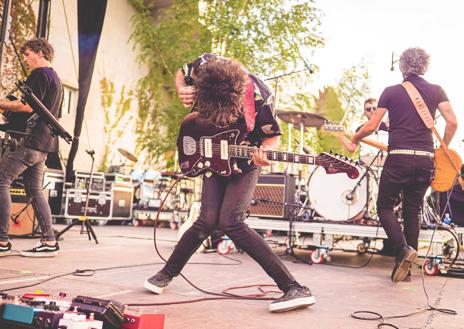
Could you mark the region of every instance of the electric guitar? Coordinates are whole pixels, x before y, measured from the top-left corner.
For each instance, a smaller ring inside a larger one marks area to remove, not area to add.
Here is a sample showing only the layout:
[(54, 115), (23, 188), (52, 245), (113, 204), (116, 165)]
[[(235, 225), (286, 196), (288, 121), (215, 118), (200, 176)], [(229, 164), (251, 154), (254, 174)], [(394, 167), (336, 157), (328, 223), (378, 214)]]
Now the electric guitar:
[[(221, 176), (228, 176), (238, 171), (236, 163), (236, 158), (248, 159), (252, 159), (253, 147), (239, 145), (243, 140), (246, 133), (243, 129), (243, 125), (234, 124), (224, 128), (217, 128), (214, 124), (203, 123), (197, 119), (198, 113), (190, 113), (182, 122), (177, 142), (180, 170), (189, 177), (195, 177), (206, 172), (211, 172)], [(322, 166), (328, 174), (333, 174), (343, 172), (353, 179), (359, 177), (359, 172), (354, 163), (343, 157), (327, 153), (322, 153), (319, 155), (307, 155), (268, 150), (266, 151), (267, 157), (271, 161), (276, 161), (318, 165)]]
[[(452, 188), (456, 178), (458, 175), (458, 181), (464, 191), (464, 181), (461, 176), (461, 172), (457, 168), (461, 168), (462, 164), (462, 160), (457, 152), (448, 148), (446, 150), (441, 147), (435, 149), (435, 174), (434, 179), (431, 184), (431, 187), (438, 192), (444, 192), (449, 190)], [(343, 126), (331, 124), (326, 124), (321, 127), (322, 131), (331, 133), (335, 135), (351, 138), (353, 135), (345, 132), (345, 130)], [(361, 142), (384, 151), (388, 151), (388, 145), (367, 139), (362, 139)]]

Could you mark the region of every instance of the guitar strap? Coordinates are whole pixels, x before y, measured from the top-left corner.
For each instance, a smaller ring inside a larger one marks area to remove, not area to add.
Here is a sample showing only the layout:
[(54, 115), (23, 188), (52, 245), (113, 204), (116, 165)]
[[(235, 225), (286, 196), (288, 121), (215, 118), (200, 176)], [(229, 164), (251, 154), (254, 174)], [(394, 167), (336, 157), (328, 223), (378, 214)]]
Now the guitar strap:
[(255, 108), (254, 89), (254, 83), (253, 79), (249, 76), (248, 77), (248, 82), (244, 98), (243, 105), (243, 109), (246, 123), (248, 132), (252, 131), (254, 129), (256, 112)]
[[(434, 120), (425, 102), (420, 94), (416, 88), (412, 83), (408, 81), (404, 81), (402, 84), (411, 99), (416, 110), (427, 128), (432, 129), (435, 133), (434, 126)], [(441, 143), (441, 138), (439, 138), (439, 139)]]
[[(406, 90), (414, 105), (416, 110), (427, 128), (431, 129), (439, 141), (441, 146), (453, 167), (459, 176), (462, 171), (457, 164), (453, 161), (448, 148), (441, 137), (436, 128), (431, 114), (425, 102), (415, 86), (409, 81), (405, 81), (401, 84)], [(464, 180), (460, 176), (459, 182), (464, 190)]]

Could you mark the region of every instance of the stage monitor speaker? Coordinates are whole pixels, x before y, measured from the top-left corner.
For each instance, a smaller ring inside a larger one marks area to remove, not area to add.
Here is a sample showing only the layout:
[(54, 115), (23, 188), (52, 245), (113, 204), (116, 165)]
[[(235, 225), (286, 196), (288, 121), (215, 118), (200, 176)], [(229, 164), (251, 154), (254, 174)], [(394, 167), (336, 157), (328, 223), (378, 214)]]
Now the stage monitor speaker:
[(288, 174), (277, 174), (269, 174), (261, 175), (258, 180), (250, 208), (250, 216), (271, 218), (280, 219), (289, 219), (289, 211), (285, 208), (285, 203), (293, 204), (295, 201), (295, 177)]
[(24, 189), (12, 188), (10, 190), (12, 202), (11, 213), (9, 220), (9, 229), (8, 234), (11, 235), (21, 236), (24, 235), (32, 235), (34, 228), (34, 213), (33, 208), (31, 204), (17, 217), (15, 222), (11, 219), (11, 215), (17, 214), (26, 206), (27, 202), (27, 198)]

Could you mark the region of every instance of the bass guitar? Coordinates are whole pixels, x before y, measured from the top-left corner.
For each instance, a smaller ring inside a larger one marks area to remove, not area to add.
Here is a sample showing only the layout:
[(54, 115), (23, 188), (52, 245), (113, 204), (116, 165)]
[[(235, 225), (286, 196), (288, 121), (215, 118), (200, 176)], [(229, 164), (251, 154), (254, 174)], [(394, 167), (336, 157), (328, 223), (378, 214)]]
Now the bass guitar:
[[(204, 123), (197, 119), (198, 113), (192, 113), (183, 119), (177, 141), (178, 155), (180, 168), (183, 173), (190, 177), (195, 177), (207, 172), (211, 172), (221, 176), (229, 176), (238, 170), (236, 163), (236, 159), (252, 159), (253, 147), (240, 145), (244, 138), (246, 132), (242, 130), (244, 125), (234, 124), (225, 128), (218, 128), (214, 124)], [(322, 153), (319, 155), (307, 155), (268, 150), (266, 152), (268, 160), (275, 161), (288, 162), (317, 165), (322, 166), (328, 174), (345, 173), (352, 179), (359, 177), (359, 172), (354, 163), (349, 159), (336, 155), (328, 153)]]
[[(454, 150), (447, 148), (440, 147), (435, 149), (435, 155), (434, 159), (435, 163), (435, 172), (434, 179), (431, 184), (431, 187), (438, 192), (444, 192), (451, 189), (457, 177), (462, 189), (464, 190), (464, 182), (460, 175), (460, 171), (456, 168), (461, 168), (462, 164), (462, 161), (458, 153)], [(346, 133), (343, 126), (331, 124), (326, 124), (321, 127), (322, 131), (331, 133), (340, 136), (346, 136), (347, 138), (351, 138), (352, 134)], [(362, 139), (361, 142), (384, 151), (388, 151), (388, 145), (367, 139)]]

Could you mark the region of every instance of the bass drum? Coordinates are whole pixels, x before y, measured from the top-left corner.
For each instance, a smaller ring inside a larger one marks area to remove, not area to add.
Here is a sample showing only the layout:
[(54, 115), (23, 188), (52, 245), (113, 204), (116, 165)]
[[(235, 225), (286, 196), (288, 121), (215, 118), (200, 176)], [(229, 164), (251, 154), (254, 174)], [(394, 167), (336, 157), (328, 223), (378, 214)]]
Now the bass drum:
[(310, 204), (314, 209), (318, 215), (328, 220), (339, 221), (344, 221), (356, 218), (363, 214), (366, 209), (366, 204), (369, 211), (375, 205), (369, 201), (377, 200), (378, 186), (373, 174), (364, 175), (366, 169), (358, 164), (357, 167), (360, 173), (357, 179), (350, 179), (345, 173), (327, 174), (324, 168), (319, 166), (314, 170), (309, 179), (308, 184), (308, 196)]

